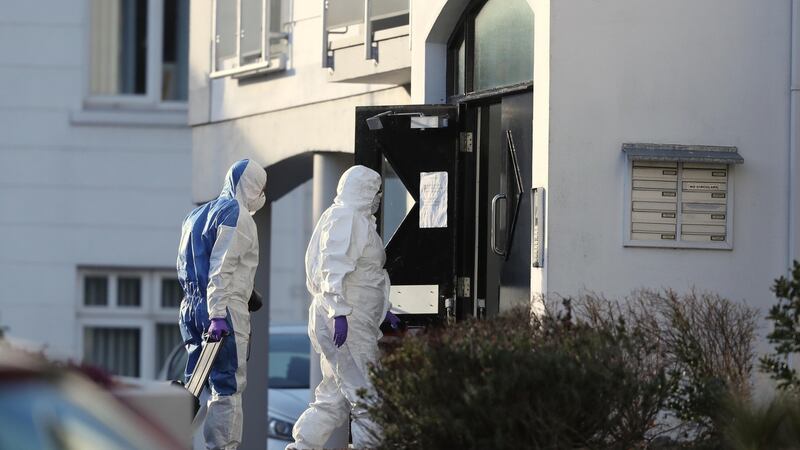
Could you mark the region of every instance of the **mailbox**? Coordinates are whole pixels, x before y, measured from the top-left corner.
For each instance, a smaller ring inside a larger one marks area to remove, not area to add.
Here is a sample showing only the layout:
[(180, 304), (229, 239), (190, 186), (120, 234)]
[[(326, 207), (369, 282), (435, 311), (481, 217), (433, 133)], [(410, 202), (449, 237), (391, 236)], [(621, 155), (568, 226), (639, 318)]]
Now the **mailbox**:
[(626, 187), (626, 217), (625, 246), (647, 246), (732, 249), (731, 239), (732, 189), (732, 167), (744, 161), (734, 147), (721, 147), (645, 144), (623, 144), (623, 150), (628, 158), (629, 176)]

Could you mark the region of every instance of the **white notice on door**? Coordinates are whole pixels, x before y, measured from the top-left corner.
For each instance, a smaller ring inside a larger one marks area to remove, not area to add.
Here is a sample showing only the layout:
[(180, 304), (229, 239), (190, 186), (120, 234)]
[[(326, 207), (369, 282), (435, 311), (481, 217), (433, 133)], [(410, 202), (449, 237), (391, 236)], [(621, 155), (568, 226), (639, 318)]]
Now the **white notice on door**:
[(419, 228), (447, 228), (448, 190), (448, 172), (420, 172), (420, 191)]

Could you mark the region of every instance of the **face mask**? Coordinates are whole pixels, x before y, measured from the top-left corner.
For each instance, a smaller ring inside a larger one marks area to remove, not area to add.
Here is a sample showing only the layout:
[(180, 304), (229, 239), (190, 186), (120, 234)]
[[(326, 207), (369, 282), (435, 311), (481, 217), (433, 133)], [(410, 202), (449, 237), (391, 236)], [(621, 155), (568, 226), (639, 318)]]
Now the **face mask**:
[(260, 209), (264, 206), (266, 201), (265, 196), (265, 195), (262, 191), (258, 197), (250, 204), (248, 208), (251, 215), (252, 216), (253, 215)]
[(377, 213), (380, 208), (381, 201), (382, 197), (382, 193), (380, 192), (379, 191), (373, 199), (371, 205), (371, 214), (373, 214)]

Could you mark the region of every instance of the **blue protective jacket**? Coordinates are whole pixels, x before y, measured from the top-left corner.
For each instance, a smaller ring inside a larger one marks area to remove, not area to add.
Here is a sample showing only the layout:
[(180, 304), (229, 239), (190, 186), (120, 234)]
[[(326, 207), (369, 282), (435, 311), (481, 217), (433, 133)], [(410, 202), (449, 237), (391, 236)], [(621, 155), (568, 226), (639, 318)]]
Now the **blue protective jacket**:
[(185, 293), (180, 312), (179, 323), (184, 343), (190, 353), (186, 371), (187, 380), (193, 371), (200, 351), (203, 335), (213, 318), (225, 318), (232, 331), (232, 338), (227, 339), (218, 358), (219, 370), (225, 374), (217, 374), (212, 370), (211, 383), (217, 382), (220, 393), (236, 391), (236, 383), (233, 377), (240, 357), (237, 353), (235, 342), (238, 336), (249, 336), (249, 317), (247, 303), (252, 292), (258, 260), (258, 239), (256, 225), (251, 215), (265, 204), (264, 188), (266, 181), (266, 172), (258, 164), (245, 159), (234, 163), (227, 174), (224, 187), (219, 197), (195, 209), (184, 219), (177, 260), (178, 277)]

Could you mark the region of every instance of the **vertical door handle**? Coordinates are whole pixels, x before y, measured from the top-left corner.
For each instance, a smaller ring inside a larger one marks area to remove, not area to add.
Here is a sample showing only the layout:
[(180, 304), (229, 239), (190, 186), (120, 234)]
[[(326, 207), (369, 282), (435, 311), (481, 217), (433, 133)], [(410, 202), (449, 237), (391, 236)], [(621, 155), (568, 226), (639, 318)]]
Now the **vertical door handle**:
[(496, 230), (497, 226), (496, 221), (496, 208), (498, 200), (507, 200), (506, 194), (498, 194), (493, 197), (491, 204), (491, 213), (492, 217), (491, 222), (491, 233), (490, 238), (492, 251), (496, 254), (500, 256), (505, 256), (505, 249), (498, 249), (496, 242), (496, 238), (497, 234)]

